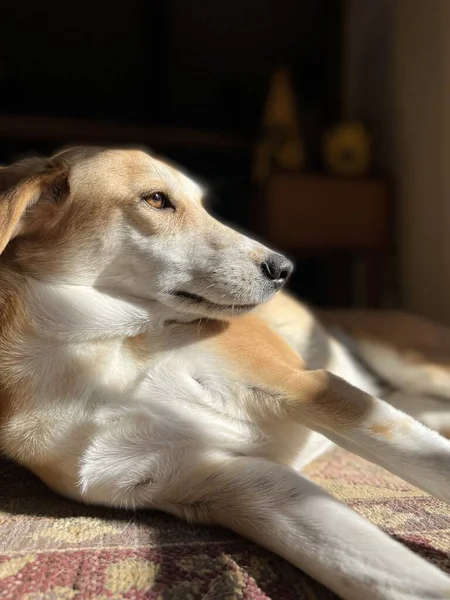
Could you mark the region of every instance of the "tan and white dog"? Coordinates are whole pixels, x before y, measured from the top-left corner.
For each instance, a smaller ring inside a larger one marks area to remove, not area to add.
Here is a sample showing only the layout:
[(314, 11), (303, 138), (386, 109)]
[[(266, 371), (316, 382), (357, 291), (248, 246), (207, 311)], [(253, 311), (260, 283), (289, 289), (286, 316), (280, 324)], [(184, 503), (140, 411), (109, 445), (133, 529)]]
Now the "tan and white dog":
[[(123, 507), (157, 508), (199, 523), (214, 523), (226, 526), (272, 550), (315, 577), (346, 600), (417, 600), (450, 598), (450, 578), (426, 560), (420, 558), (299, 474), (303, 466), (335, 443), (386, 468), (445, 502), (450, 502), (450, 441), (378, 397), (376, 386), (337, 338), (332, 336), (303, 305), (278, 291), (293, 269), (285, 258), (214, 220), (202, 206), (203, 189), (179, 171), (141, 151), (80, 148), (63, 152), (50, 159), (33, 159), (0, 169), (0, 440), (2, 452), (33, 471), (54, 490), (79, 501)], [(330, 315), (352, 341), (361, 358), (406, 396), (392, 396), (409, 412), (437, 427), (448, 418), (450, 394), (450, 335), (444, 328), (404, 315), (346, 315)], [(441, 396), (434, 406), (422, 399), (428, 394)], [(417, 345), (417, 355), (406, 354)]]

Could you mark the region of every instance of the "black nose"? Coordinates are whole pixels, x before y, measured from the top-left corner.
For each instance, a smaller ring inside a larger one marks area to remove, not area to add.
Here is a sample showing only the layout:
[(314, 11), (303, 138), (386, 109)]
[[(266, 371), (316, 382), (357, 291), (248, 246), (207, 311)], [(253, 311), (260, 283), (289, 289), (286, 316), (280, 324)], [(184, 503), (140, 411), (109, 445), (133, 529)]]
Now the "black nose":
[(294, 266), (290, 261), (280, 254), (271, 254), (261, 265), (262, 271), (266, 278), (273, 282), (277, 288), (281, 287), (287, 280), (292, 273)]

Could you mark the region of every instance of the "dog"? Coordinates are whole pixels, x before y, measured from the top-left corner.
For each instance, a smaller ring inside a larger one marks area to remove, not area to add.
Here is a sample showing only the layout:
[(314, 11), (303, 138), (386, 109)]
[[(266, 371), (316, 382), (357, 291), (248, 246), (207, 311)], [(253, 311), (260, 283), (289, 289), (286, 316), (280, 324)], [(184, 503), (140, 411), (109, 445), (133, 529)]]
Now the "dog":
[[(204, 190), (192, 179), (167, 162), (141, 151), (126, 149), (75, 148), (46, 159), (28, 159), (0, 169), (0, 444), (3, 454), (32, 471), (53, 490), (76, 501), (120, 507), (159, 509), (193, 522), (223, 525), (271, 550), (314, 577), (345, 600), (415, 600), (450, 598), (450, 577), (397, 542), (300, 474), (305, 466), (335, 444), (376, 463), (445, 502), (450, 502), (450, 442), (430, 427), (445, 428), (450, 396), (450, 335), (445, 328), (405, 314), (315, 313), (281, 289), (294, 268), (288, 259), (214, 219), (203, 206)], [(376, 375), (390, 384), (392, 403), (381, 400)]]

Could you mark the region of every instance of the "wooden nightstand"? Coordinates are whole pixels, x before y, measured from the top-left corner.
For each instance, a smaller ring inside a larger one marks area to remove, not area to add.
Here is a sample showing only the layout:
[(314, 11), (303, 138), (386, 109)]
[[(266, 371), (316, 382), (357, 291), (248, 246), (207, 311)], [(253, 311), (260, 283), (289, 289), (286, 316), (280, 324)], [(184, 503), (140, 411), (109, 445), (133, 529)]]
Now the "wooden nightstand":
[(338, 290), (352, 271), (353, 281), (352, 304), (377, 307), (381, 305), (385, 283), (386, 261), (391, 242), (391, 207), (389, 182), (383, 177), (349, 179), (311, 175), (274, 174), (256, 193), (250, 217), (250, 226), (271, 245), (284, 251), (297, 260), (306, 256), (320, 256), (331, 265), (327, 277), (326, 287), (332, 304), (340, 302)]

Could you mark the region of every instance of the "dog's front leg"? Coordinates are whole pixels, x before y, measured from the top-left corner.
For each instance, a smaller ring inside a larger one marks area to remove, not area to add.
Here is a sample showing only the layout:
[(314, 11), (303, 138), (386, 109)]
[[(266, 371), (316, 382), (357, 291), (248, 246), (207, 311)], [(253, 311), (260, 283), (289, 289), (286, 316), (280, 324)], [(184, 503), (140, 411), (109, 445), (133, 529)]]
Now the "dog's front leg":
[(296, 398), (282, 403), (289, 416), (322, 433), (339, 445), (367, 459), (384, 467), (407, 481), (450, 504), (450, 442), (411, 417), (397, 410), (385, 402), (367, 394), (349, 384), (343, 380), (325, 371), (299, 371), (296, 376), (298, 388)]
[(385, 402), (360, 390), (333, 374), (324, 370), (310, 371), (304, 369), (300, 358), (257, 318), (248, 325), (248, 337), (241, 321), (223, 330), (220, 348), (222, 360), (228, 362), (241, 381), (254, 388), (260, 388), (268, 393), (259, 395), (257, 400), (247, 405), (247, 410), (252, 412), (253, 419), (270, 422), (274, 419), (281, 421), (291, 420), (322, 433), (334, 442), (351, 451), (380, 465), (440, 499), (450, 503), (450, 442), (409, 416), (397, 410)]

